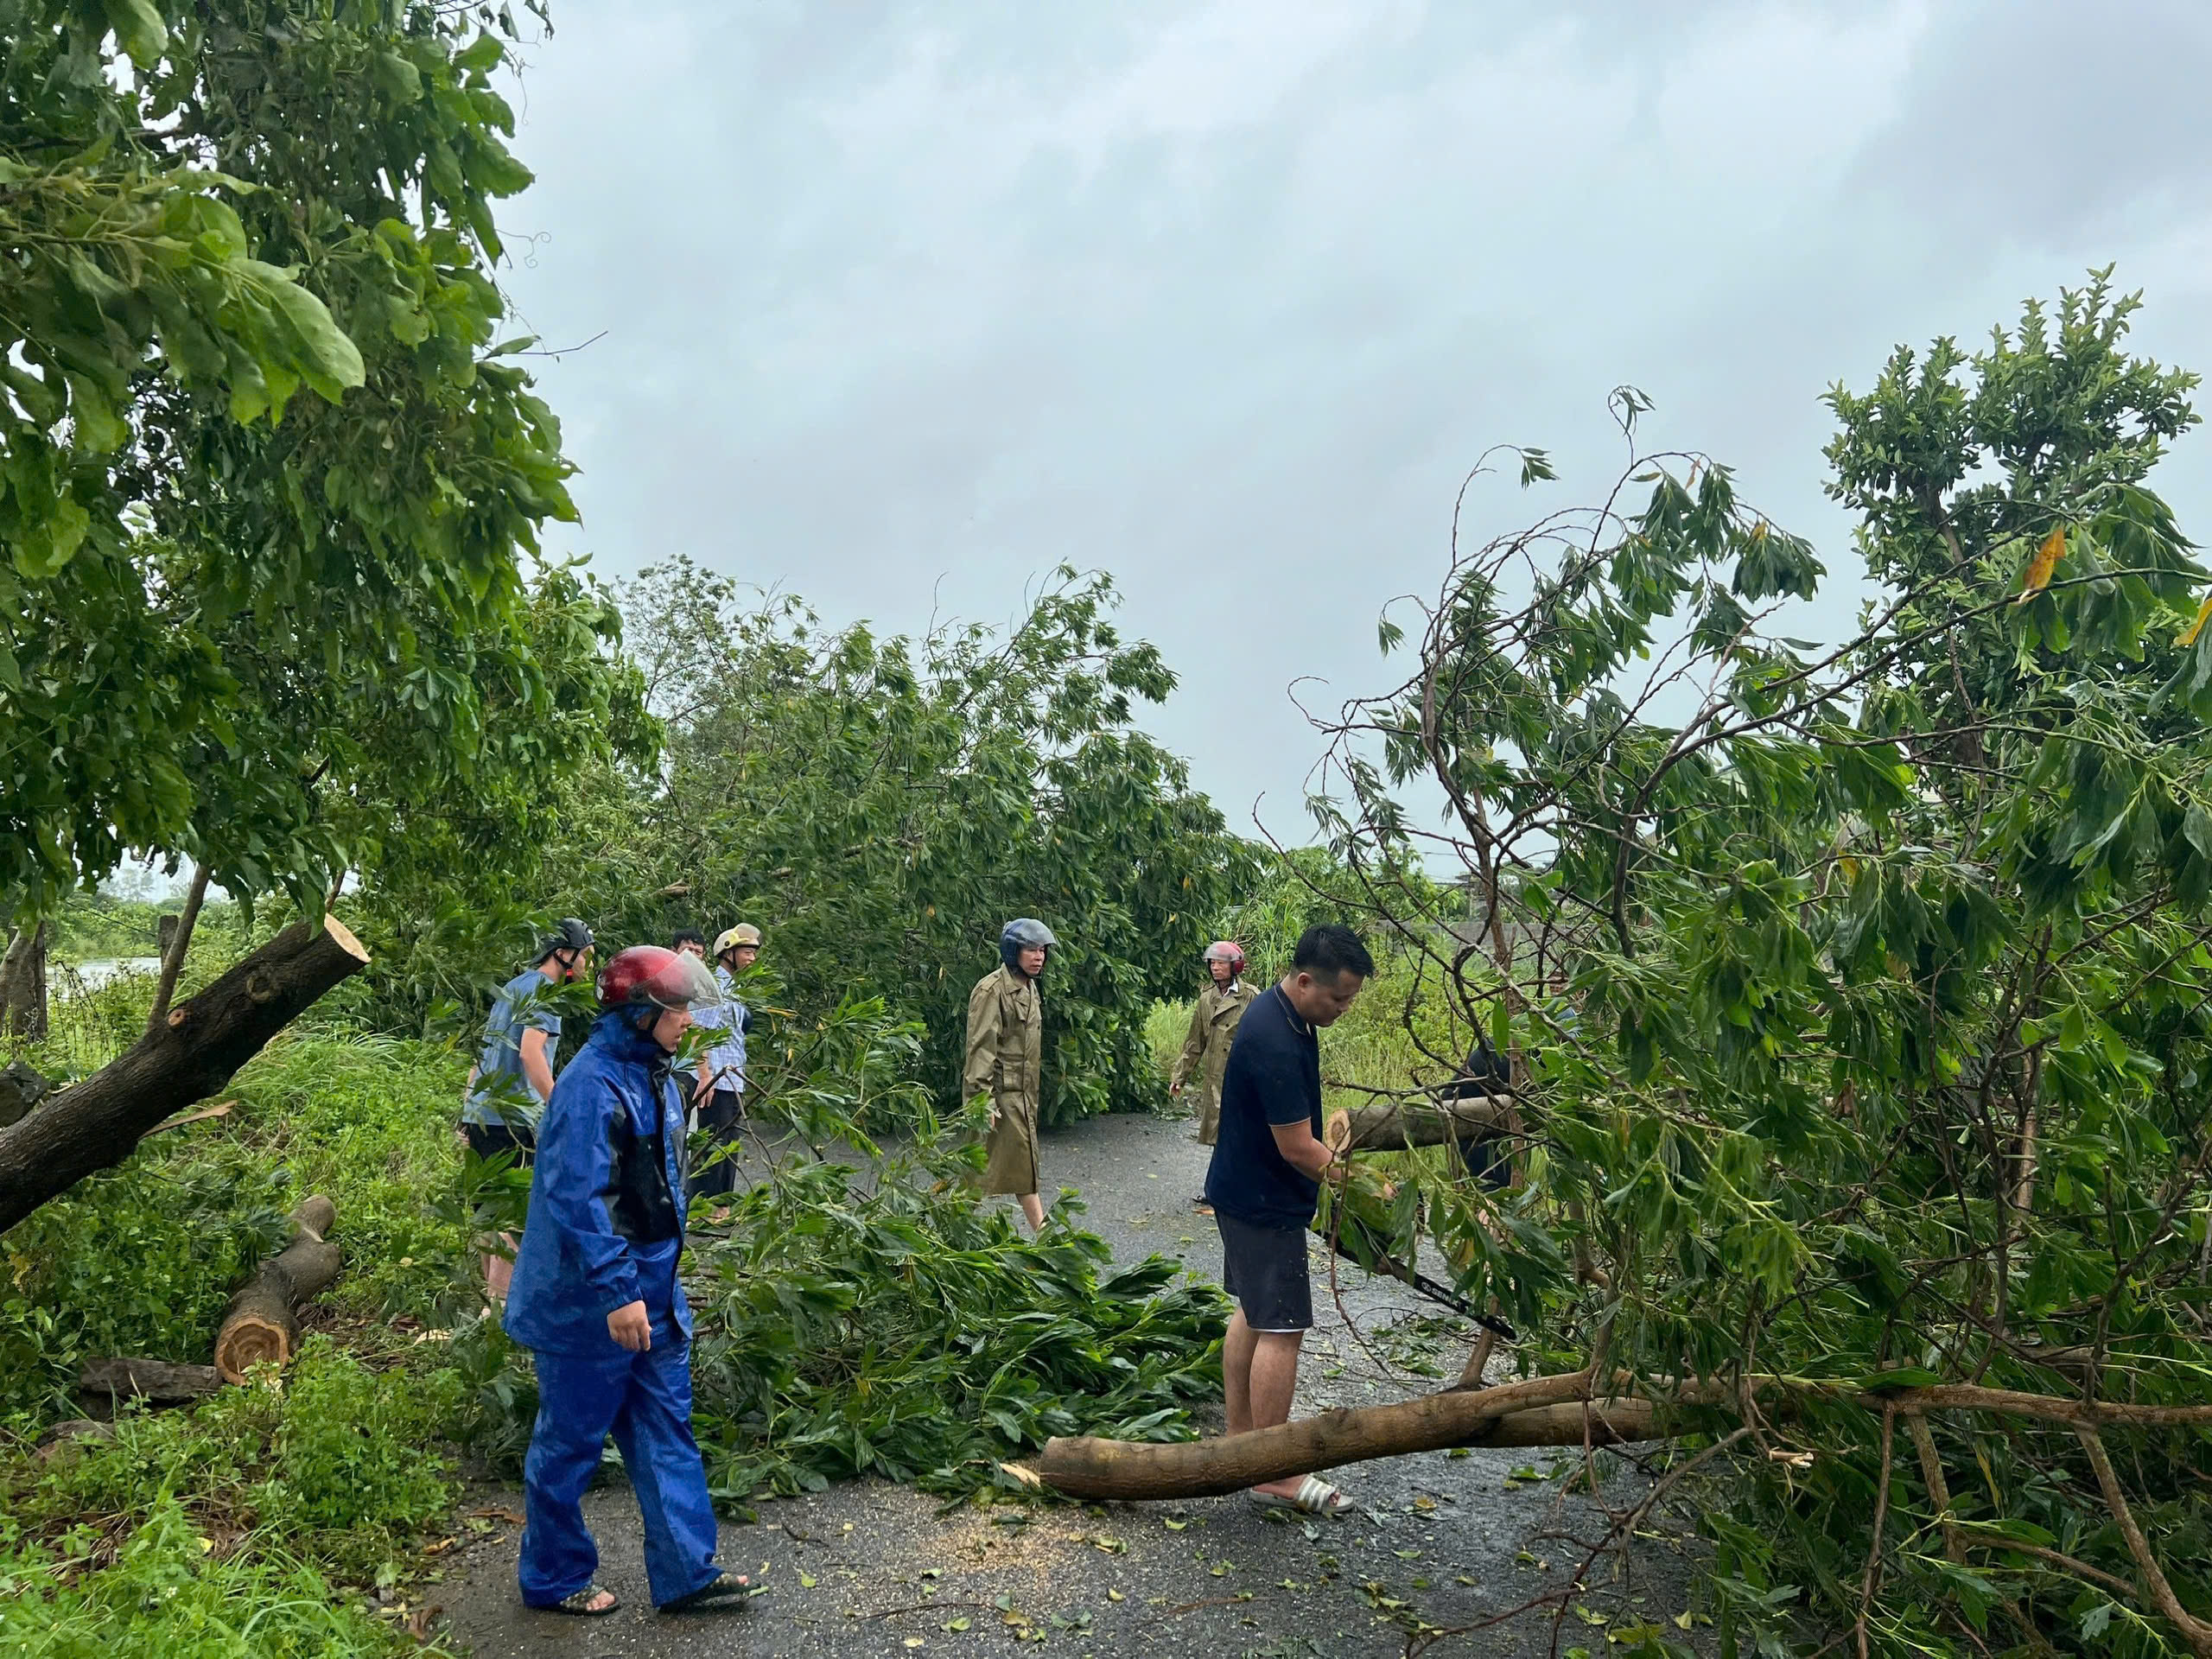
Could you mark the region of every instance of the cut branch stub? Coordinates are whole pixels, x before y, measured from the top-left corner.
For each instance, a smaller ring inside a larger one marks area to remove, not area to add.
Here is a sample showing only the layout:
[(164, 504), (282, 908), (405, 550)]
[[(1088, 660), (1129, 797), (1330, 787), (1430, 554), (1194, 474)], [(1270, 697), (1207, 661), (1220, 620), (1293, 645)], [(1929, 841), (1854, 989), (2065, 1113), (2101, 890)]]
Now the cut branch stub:
[(1351, 1152), (1389, 1151), (1471, 1141), (1512, 1128), (1510, 1099), (1501, 1097), (1470, 1097), (1447, 1103), (1417, 1102), (1388, 1103), (1356, 1109), (1332, 1117), (1341, 1117), (1344, 1128), (1338, 1131), (1333, 1120), (1325, 1138)]

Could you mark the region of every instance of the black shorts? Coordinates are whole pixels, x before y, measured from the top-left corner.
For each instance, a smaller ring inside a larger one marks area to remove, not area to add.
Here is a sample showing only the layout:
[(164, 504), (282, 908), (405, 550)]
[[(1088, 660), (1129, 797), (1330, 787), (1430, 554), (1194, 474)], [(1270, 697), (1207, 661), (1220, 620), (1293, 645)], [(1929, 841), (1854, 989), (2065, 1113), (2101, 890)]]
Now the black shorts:
[(1248, 1325), (1255, 1331), (1277, 1333), (1310, 1330), (1313, 1321), (1306, 1229), (1252, 1224), (1217, 1211), (1215, 1217), (1224, 1243), (1224, 1287), (1239, 1304)]
[(488, 1160), (502, 1153), (513, 1153), (516, 1167), (529, 1168), (534, 1160), (535, 1144), (533, 1132), (525, 1127), (518, 1128), (504, 1124), (490, 1125), (466, 1122), (461, 1125), (470, 1149), (480, 1160)]

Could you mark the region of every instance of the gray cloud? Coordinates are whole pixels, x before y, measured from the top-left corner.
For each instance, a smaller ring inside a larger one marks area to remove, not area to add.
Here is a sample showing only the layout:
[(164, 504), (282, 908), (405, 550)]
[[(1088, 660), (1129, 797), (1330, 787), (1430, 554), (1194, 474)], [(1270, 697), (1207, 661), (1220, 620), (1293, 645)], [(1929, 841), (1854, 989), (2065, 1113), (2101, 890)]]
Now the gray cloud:
[[(1283, 688), (1318, 674), (1328, 701), (1386, 683), (1373, 629), (1382, 601), (1438, 581), (1452, 494), (1476, 454), (1501, 438), (1551, 447), (1568, 477), (1535, 501), (1500, 485), (1474, 498), (1478, 531), (1602, 488), (1619, 453), (1602, 400), (1622, 380), (1659, 399), (1653, 432), (1736, 463), (1746, 491), (1849, 569), (1843, 528), (1820, 494), (1826, 385), (1867, 380), (1892, 342), (1980, 329), (2110, 257), (2152, 291), (2144, 346), (2191, 363), (2212, 359), (2202, 294), (2211, 224), (2187, 168), (2127, 173), (2130, 147), (2182, 157), (2206, 126), (2193, 99), (2081, 91), (2063, 69), (2070, 9), (1843, 4), (1473, 8), (1397, 0), (1228, 0), (1177, 6), (602, 4), (556, 14), (561, 32), (531, 54), (521, 149), (541, 179), (507, 218), (539, 238), (511, 285), (530, 322), (556, 345), (608, 333), (543, 376), (581, 464), (585, 546), (613, 574), (680, 549), (744, 579), (794, 588), (832, 617), (917, 629), (933, 609), (1003, 618), (1034, 575), (1063, 559), (1116, 573), (1135, 629), (1161, 643), (1185, 687), (1154, 724), (1237, 820), (1263, 791), (1272, 827), (1300, 834), (1297, 792), (1315, 747)], [(2147, 3), (2099, 9), (2099, 87), (2154, 50), (2139, 86), (2165, 87), (2202, 30), (2192, 10)], [(2009, 171), (2004, 133), (2071, 96), (2085, 111), (2058, 124), (2101, 160), (2074, 164), (2056, 136)], [(2201, 470), (2163, 482), (2201, 519)], [(1849, 614), (1847, 582), (1809, 625)], [(1967, 190), (2003, 220), (1958, 210)]]

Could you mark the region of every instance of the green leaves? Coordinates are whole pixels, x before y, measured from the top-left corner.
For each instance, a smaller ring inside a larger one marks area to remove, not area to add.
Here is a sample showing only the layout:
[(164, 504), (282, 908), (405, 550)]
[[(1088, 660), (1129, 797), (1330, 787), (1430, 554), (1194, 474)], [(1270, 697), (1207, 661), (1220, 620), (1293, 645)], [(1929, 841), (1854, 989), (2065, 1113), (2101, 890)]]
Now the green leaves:
[[(2171, 512), (2142, 482), (2165, 440), (2192, 426), (2191, 378), (2123, 354), (2128, 316), (2100, 276), (1970, 357), (1948, 340), (1897, 354), (1866, 395), (1836, 391), (1835, 486), (1882, 591), (1851, 636), (1828, 647), (1768, 636), (1761, 598), (1812, 592), (1812, 551), (1737, 505), (1726, 471), (1698, 456), (1639, 456), (1617, 489), (1626, 507), (1564, 512), (1459, 556), (1429, 609), (1403, 690), (1351, 709), (1328, 760), (1344, 791), (1316, 813), (1400, 945), (1414, 1084), (1442, 1084), (1478, 1029), (1514, 1055), (1520, 1188), (1488, 1195), (1419, 1163), (1420, 1205), (1466, 1294), (1500, 1294), (1566, 1370), (1604, 1351), (1655, 1390), (1760, 1370), (1887, 1392), (1947, 1384), (2178, 1405), (2202, 1398), (2201, 1281), (2212, 1200), (2212, 639), (2191, 622), (2207, 580)], [(2066, 1649), (2101, 1607), (2051, 1550), (2125, 1582), (2136, 1571), (2075, 1437), (2063, 1425), (1929, 1412), (1885, 1424), (1878, 1408), (1808, 1400), (1704, 1511), (1722, 1641), (1781, 1656), (1808, 1633), (1867, 1630), (1869, 1652), (1979, 1653), (1985, 1632)], [(2157, 1552), (2200, 1601), (2212, 1522), (2195, 1441), (2158, 1432), (2120, 1460), (2133, 1510), (2159, 1516)], [(1572, 1275), (1502, 1247), (1516, 1225), (1575, 1255)], [(1443, 836), (1395, 796), (1402, 780), (1451, 804)], [(1399, 1254), (1409, 1243), (1391, 1213), (1368, 1230)], [(2131, 1612), (2144, 1652), (2164, 1630)]]
[[(573, 518), (556, 422), (512, 364), (479, 366), (504, 309), (484, 260), (497, 245), (487, 201), (527, 178), (504, 148), (513, 115), (484, 80), (503, 55), (499, 38), (431, 9), (346, 12), (283, 3), (247, 25), (218, 9), (171, 34), (155, 0), (107, 0), (105, 8), (29, 0), (0, 61), (0, 242), (16, 251), (0, 314), (0, 721), (16, 741), (0, 770), (0, 901), (38, 910), (134, 853), (207, 858), (226, 886), (320, 904), (343, 868), (363, 869), (457, 798), (474, 868), (500, 868), (564, 768), (607, 752), (630, 683), (608, 658), (617, 619), (558, 572), (546, 576), (542, 613), (522, 574), (543, 520)], [(103, 16), (117, 44), (86, 27)]]
[(168, 47), (168, 29), (152, 0), (101, 0), (107, 19), (130, 57), (141, 71), (154, 69)]

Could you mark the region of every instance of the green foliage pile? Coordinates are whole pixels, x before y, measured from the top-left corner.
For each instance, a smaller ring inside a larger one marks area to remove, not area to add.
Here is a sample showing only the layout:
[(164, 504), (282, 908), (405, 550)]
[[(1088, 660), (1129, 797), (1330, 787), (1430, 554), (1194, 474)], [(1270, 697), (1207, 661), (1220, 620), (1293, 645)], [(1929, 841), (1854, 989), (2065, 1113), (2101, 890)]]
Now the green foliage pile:
[(1212, 1286), (1176, 1280), (1179, 1264), (1159, 1255), (1116, 1271), (1103, 1240), (1075, 1226), (1070, 1200), (1042, 1239), (1031, 1239), (1004, 1207), (982, 1205), (957, 1169), (891, 1168), (856, 1192), (852, 1168), (836, 1163), (787, 1165), (744, 1198), (725, 1237), (698, 1240), (696, 1421), (716, 1492), (728, 1497), (821, 1489), (832, 1481), (869, 1473), (950, 1494), (1007, 1484), (996, 1464), (1037, 1449), (1052, 1435), (1096, 1434), (1134, 1440), (1192, 1439), (1192, 1402), (1217, 1396), (1226, 1302)]
[[(1729, 1400), (1706, 1447), (1711, 1604), (1727, 1652), (2212, 1652), (2212, 1433), (2126, 1421), (2130, 1409), (2201, 1408), (2208, 1398), (2206, 1268), (2212, 1245), (2212, 633), (2206, 571), (2147, 480), (2168, 440), (2191, 426), (2194, 378), (2126, 355), (2131, 311), (2100, 276), (1968, 355), (1949, 343), (1896, 355), (1869, 394), (1835, 393), (1834, 484), (1883, 592), (1842, 646), (1826, 651), (1776, 632), (1777, 607), (1817, 591), (1814, 550), (1736, 499), (1730, 473), (1700, 456), (1639, 455), (1610, 507), (1560, 512), (1460, 557), (1417, 630), (1385, 624), (1386, 645), (1414, 638), (1419, 663), (1402, 689), (1355, 709), (1339, 734), (1324, 822), (1396, 931), (1425, 1021), (1446, 1015), (1456, 1049), (1480, 1028), (1520, 1061), (1523, 1189), (1508, 1199), (1440, 1180), (1390, 1218), (1402, 1230), (1423, 1216), (1471, 1300), (1497, 1295), (1540, 1357), (1566, 1354), (1662, 1397), (1695, 1377)], [(1395, 798), (1414, 779), (1449, 804), (1431, 830)], [(1442, 891), (1389, 874), (1423, 860), (1465, 872)], [(1624, 392), (1616, 407), (1632, 437), (1643, 400)]]

